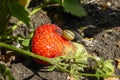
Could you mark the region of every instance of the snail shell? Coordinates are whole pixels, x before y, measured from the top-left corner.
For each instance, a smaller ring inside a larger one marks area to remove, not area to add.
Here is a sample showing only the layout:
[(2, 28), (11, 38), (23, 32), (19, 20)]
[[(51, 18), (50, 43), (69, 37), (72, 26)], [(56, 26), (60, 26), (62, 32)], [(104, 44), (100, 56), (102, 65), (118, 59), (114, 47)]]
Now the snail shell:
[(63, 30), (62, 34), (63, 38), (67, 39), (68, 40), (73, 40), (75, 37), (74, 33), (72, 31), (68, 30)]

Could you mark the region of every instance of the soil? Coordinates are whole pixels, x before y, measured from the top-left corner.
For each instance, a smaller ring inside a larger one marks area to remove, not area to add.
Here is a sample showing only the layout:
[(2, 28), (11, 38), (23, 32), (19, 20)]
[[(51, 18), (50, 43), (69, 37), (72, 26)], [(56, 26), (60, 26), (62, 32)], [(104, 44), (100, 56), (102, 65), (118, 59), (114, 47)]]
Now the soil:
[[(90, 54), (96, 55), (102, 58), (107, 59), (111, 59), (115, 61), (115, 60), (120, 58), (120, 4), (120, 0), (108, 0), (111, 4), (112, 5), (104, 8), (106, 8), (105, 10), (101, 4), (104, 4), (105, 2), (104, 0), (100, 0), (100, 4), (98, 1), (97, 3), (92, 0), (90, 0), (94, 2), (90, 2), (89, 0), (83, 0), (84, 5), (83, 5), (88, 14), (87, 16), (80, 18), (79, 18), (68, 13), (63, 12), (60, 7), (54, 6), (55, 7), (52, 6), (47, 8), (43, 10), (41, 10), (31, 17), (31, 19), (32, 23), (36, 26), (47, 23), (53, 23), (63, 28), (64, 29), (69, 29), (79, 34), (74, 41), (78, 42), (82, 42)], [(25, 57), (25, 58), (18, 60), (20, 61), (14, 62), (12, 63), (11, 70), (16, 80), (68, 80), (67, 77), (68, 75), (64, 73), (57, 71), (49, 72), (46, 70), (47, 66), (43, 66), (36, 63), (35, 63), (33, 59), (29, 57)], [(19, 33), (26, 37), (29, 37), (28, 32), (31, 30), (27, 27), (26, 29), (25, 25), (20, 25), (18, 29), (12, 34), (14, 35), (19, 34)], [(32, 7), (29, 8), (32, 9), (38, 6), (40, 3), (40, 2), (36, 0), (34, 1), (39, 2), (38, 4), (36, 4), (33, 2), (31, 2)], [(118, 75), (120, 75), (120, 68), (119, 70), (116, 66), (115, 74)], [(97, 79), (88, 78), (83, 79), (86, 80), (95, 80)], [(11, 23), (15, 23), (17, 21), (13, 19), (12, 18)]]

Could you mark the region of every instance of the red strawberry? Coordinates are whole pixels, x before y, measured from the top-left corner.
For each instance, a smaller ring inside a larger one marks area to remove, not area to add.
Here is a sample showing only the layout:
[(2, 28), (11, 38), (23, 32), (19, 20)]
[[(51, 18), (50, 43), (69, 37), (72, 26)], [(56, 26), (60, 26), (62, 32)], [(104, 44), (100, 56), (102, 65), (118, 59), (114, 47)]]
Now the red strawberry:
[[(50, 58), (53, 58), (58, 56), (62, 56), (69, 53), (74, 53), (75, 49), (73, 45), (70, 41), (67, 40), (62, 37), (62, 29), (57, 26), (53, 24), (43, 24), (45, 25), (38, 26), (33, 36), (32, 43), (32, 52), (39, 55)], [(43, 64), (41, 60), (34, 59), (36, 60), (34, 61), (36, 61), (41, 64), (41, 63)]]

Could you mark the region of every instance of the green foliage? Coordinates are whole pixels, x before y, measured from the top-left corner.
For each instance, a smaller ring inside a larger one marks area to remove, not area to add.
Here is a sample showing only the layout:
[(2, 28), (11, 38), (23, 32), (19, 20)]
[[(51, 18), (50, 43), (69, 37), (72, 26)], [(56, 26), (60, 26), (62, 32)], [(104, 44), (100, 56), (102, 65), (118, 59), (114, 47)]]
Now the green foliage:
[(114, 61), (110, 60), (98, 60), (99, 65), (98, 63), (99, 66), (95, 68), (97, 76), (98, 75), (113, 75), (114, 73), (114, 65), (111, 63)]
[(86, 12), (80, 3), (79, 0), (63, 0), (63, 4), (62, 5), (64, 8), (65, 12), (71, 13), (73, 15), (80, 17), (86, 16), (87, 13)]
[(30, 43), (30, 39), (25, 39), (24, 41), (23, 39), (22, 45), (26, 47), (28, 47)]
[[(23, 50), (27, 48), (28, 51), (29, 47), (30, 41), (32, 37), (32, 32), (30, 37), (26, 39), (26, 38), (20, 35), (18, 35), (14, 37), (9, 34), (14, 31), (18, 26), (18, 25), (22, 24), (22, 22), (26, 24), (28, 26), (30, 25), (30, 21), (29, 16), (33, 15), (35, 13), (40, 10), (42, 9), (40, 8), (33, 10), (33, 12), (29, 13), (26, 7), (25, 7), (19, 4), (21, 3), (16, 2), (12, 2), (9, 0), (0, 0), (0, 8), (1, 6), (0, 13), (0, 17), (1, 15), (0, 22), (0, 31), (2, 31), (3, 32), (8, 29), (6, 28), (11, 17), (12, 16), (13, 16), (20, 20), (16, 25), (12, 26), (12, 27), (8, 32), (6, 31), (7, 34), (3, 35), (0, 35), (0, 46), (17, 51), (17, 52), (30, 56), (34, 58), (40, 59), (44, 61), (48, 62), (53, 65), (47, 70), (52, 71), (55, 69), (60, 70), (67, 73), (76, 78), (76, 80), (80, 80), (78, 79), (84, 76), (94, 76), (98, 78), (108, 76), (113, 74), (114, 72), (114, 67), (112, 64), (112, 60), (107, 60), (97, 59), (96, 56), (92, 56), (89, 54), (87, 52), (83, 45), (77, 44), (79, 43), (74, 43), (77, 49), (76, 54), (73, 54), (59, 57), (52, 59), (47, 58), (40, 56), (34, 54), (25, 50)], [(46, 3), (49, 2), (54, 2), (51, 4), (54, 4), (56, 2), (62, 6), (65, 12), (70, 13), (78, 17), (82, 17), (88, 15), (82, 6), (82, 4), (78, 1), (80, 0), (47, 0)], [(4, 78), (8, 77), (9, 79), (10, 80), (14, 80), (14, 79), (11, 72), (9, 68), (1, 64), (0, 65), (0, 75), (2, 78), (0, 77), (0, 79), (4, 79)], [(80, 72), (84, 72), (84, 68), (89, 68), (89, 65), (88, 58), (94, 59), (92, 60), (97, 64), (92, 66), (93, 70), (97, 71), (94, 73), (96, 74), (85, 74)], [(10, 45), (8, 42), (13, 42), (11, 41), (15, 41), (19, 43), (21, 44), (19, 45), (23, 45), (23, 49), (20, 49)], [(5, 40), (6, 39), (8, 41), (4, 41), (9, 44), (6, 44), (1, 42), (1, 40)], [(9, 14), (9, 17), (6, 16)], [(3, 13), (4, 11), (5, 15)], [(46, 7), (45, 5), (44, 7)], [(5, 1), (7, 2), (4, 2)], [(11, 2), (8, 2), (9, 1)], [(4, 27), (4, 30), (3, 29)]]
[(11, 72), (9, 68), (2, 64), (0, 64), (0, 80), (15, 80), (14, 77), (13, 77)]
[(0, 0), (0, 35), (2, 35), (6, 32), (6, 28), (11, 17), (11, 14), (9, 10), (8, 4), (8, 0)]
[[(0, 8), (1, 6), (0, 13), (0, 18), (1, 16), (0, 21), (0, 25), (1, 23), (0, 28), (0, 34), (2, 35), (6, 35), (7, 29), (8, 24), (10, 19), (11, 19), (11, 16), (15, 16), (15, 17), (23, 22), (28, 26), (30, 25), (30, 20), (28, 16), (29, 16), (29, 13), (26, 8), (19, 3), (14, 1), (15, 0), (0, 0)], [(3, 13), (4, 11), (4, 15)]]
[[(90, 53), (89, 55), (83, 45), (76, 43), (73, 44), (77, 47), (77, 53), (75, 54), (69, 54), (67, 55), (54, 58), (52, 58), (52, 59), (41, 56), (39, 56), (33, 53), (26, 51), (22, 49), (17, 48), (13, 46), (0, 42), (0, 46), (10, 49), (14, 50), (21, 53), (25, 55), (31, 56), (31, 57), (39, 59), (47, 62), (51, 64), (52, 64), (50, 68), (47, 70), (51, 71), (55, 69), (65, 72), (72, 76), (76, 78), (76, 80), (80, 80), (78, 79), (84, 76), (93, 76), (98, 78), (99, 79), (101, 77), (107, 77), (112, 76), (112, 75), (114, 72), (114, 67), (111, 62), (111, 60), (109, 60), (97, 59), (99, 58), (95, 56), (91, 56)], [(80, 72), (84, 72), (84, 68), (89, 68), (89, 64), (88, 60), (87, 62), (88, 58), (90, 58), (94, 60), (97, 64), (96, 65), (92, 65), (94, 71), (95, 69), (96, 73), (97, 74), (92, 74), (82, 73)]]
[[(73, 43), (76, 47), (77, 49), (76, 54), (67, 55), (60, 57), (56, 58), (58, 59), (53, 59), (57, 61), (57, 62), (47, 70), (52, 71), (55, 69), (63, 71), (74, 77), (76, 80), (80, 80), (78, 79), (84, 76), (93, 76), (98, 78), (99, 79), (101, 77), (105, 77), (112, 76), (114, 73), (114, 67), (112, 63), (112, 60), (108, 60), (98, 59), (98, 57), (94, 56), (92, 56), (89, 54), (87, 52), (83, 45), (82, 45), (78, 43)], [(95, 69), (95, 73), (93, 74), (87, 74), (87, 73), (85, 74), (80, 72), (84, 72), (84, 68), (89, 68), (89, 64), (88, 59), (89, 58), (93, 59), (94, 62), (98, 64), (94, 65), (92, 65), (93, 69), (94, 71)]]
[(82, 17), (87, 15), (87, 14), (83, 7), (82, 6), (82, 5), (79, 0), (53, 0), (55, 1), (61, 5), (64, 9), (65, 12), (70, 13), (73, 15), (77, 16), (78, 17)]
[(14, 3), (10, 2), (9, 5), (10, 10), (13, 16), (14, 16), (20, 20), (23, 21), (28, 27), (30, 24), (30, 20), (28, 16), (29, 16), (29, 14), (25, 7), (24, 7), (18, 3)]

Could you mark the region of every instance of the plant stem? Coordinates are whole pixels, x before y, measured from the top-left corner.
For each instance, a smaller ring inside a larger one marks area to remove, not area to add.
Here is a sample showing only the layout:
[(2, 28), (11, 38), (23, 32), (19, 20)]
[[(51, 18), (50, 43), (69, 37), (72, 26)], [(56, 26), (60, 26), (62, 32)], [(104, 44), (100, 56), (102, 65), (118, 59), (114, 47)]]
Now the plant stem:
[(108, 75), (101, 75), (95, 74), (83, 73), (78, 72), (80, 73), (77, 72), (76, 74), (76, 72), (74, 73), (70, 73), (69, 70), (68, 70), (63, 67), (59, 65), (56, 66), (60, 69), (60, 70), (69, 74), (73, 76), (75, 75), (79, 77), (81, 76), (85, 76), (98, 77), (120, 77), (120, 76)]
[(39, 8), (36, 8), (30, 12), (30, 16), (34, 15), (36, 13), (41, 10), (41, 7), (37, 7)]
[(25, 55), (30, 56), (34, 58), (36, 58), (42, 60), (51, 64), (55, 64), (55, 60), (53, 59), (48, 58), (34, 54), (34, 53), (21, 49), (17, 48), (14, 46), (1, 42), (0, 41), (0, 46), (3, 47), (10, 49)]
[(75, 75), (85, 76), (98, 77), (120, 77), (120, 76), (110, 75), (101, 75), (95, 74), (83, 73), (78, 73)]

